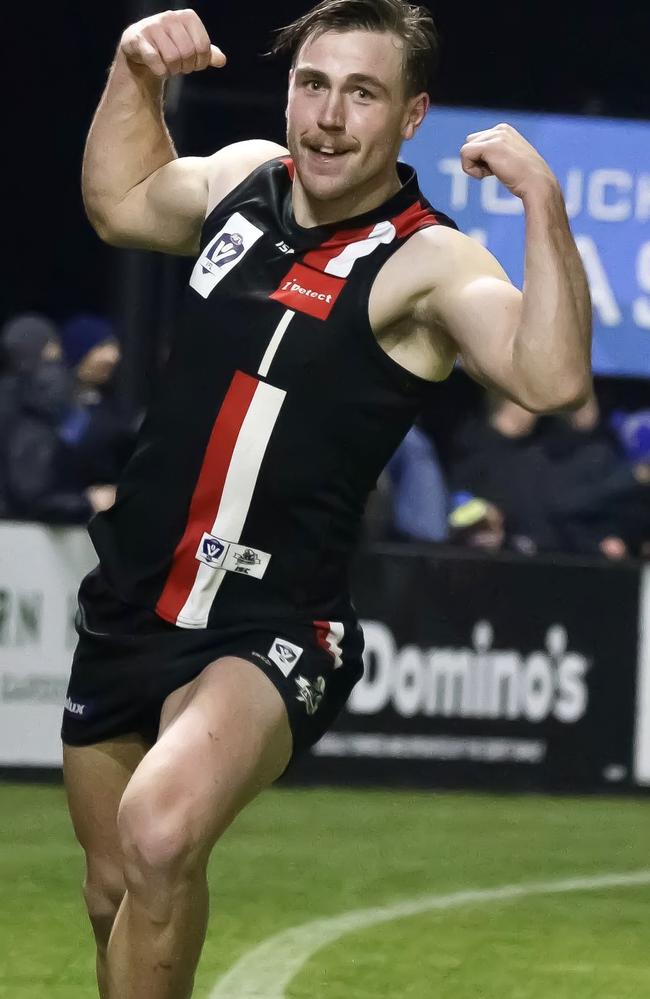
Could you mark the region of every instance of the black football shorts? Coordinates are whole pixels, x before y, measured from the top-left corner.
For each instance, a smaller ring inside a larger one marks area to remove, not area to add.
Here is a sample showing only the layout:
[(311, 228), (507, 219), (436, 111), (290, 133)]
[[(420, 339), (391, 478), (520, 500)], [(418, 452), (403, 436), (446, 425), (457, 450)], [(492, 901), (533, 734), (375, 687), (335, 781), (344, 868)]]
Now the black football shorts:
[(283, 697), (293, 735), (294, 755), (313, 745), (332, 724), (363, 672), (363, 636), (358, 622), (266, 622), (206, 629), (182, 629), (158, 617), (153, 611), (128, 604), (119, 599), (97, 567), (85, 577), (80, 588), (76, 624), (79, 640), (74, 656), (63, 716), (62, 741), (70, 745), (88, 745), (129, 733), (139, 733), (152, 744), (156, 741), (162, 707), (167, 695), (196, 677), (205, 666), (226, 655), (237, 656), (252, 663), (265, 673)]

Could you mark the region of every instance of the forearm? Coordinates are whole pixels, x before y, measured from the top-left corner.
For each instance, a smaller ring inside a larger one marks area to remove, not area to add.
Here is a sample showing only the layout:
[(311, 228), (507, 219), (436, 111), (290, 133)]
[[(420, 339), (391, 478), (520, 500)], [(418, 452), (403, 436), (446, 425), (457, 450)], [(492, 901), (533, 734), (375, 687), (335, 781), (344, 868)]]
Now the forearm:
[(578, 404), (588, 392), (591, 384), (591, 304), (586, 275), (569, 226), (561, 190), (557, 184), (549, 183), (535, 189), (523, 197), (526, 215), (525, 271), (521, 319), (514, 338), (512, 357), (514, 377), (534, 409), (548, 410)]
[(98, 231), (109, 227), (111, 214), (131, 190), (162, 166), (176, 158), (176, 152), (164, 120), (163, 109), (163, 81), (140, 67), (132, 67), (119, 48), (110, 72), (108, 82), (92, 123), (85, 148), (82, 173), (82, 192), (88, 217)]

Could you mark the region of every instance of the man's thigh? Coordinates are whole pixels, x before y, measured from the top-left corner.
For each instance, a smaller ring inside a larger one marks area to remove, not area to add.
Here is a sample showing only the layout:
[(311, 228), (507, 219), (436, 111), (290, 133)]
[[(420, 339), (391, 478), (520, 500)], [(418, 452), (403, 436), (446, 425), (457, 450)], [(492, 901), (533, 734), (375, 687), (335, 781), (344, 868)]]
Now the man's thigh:
[(226, 655), (207, 666), (196, 679), (169, 695), (163, 707), (158, 740), (137, 768), (123, 797), (121, 812), (128, 816), (126, 836), (147, 836), (146, 826), (156, 835), (155, 824), (163, 822), (170, 838), (184, 836), (187, 848), (207, 859), (211, 847), (244, 806), (282, 774), (292, 755), (292, 737), (285, 705), (279, 692), (265, 674), (249, 661)]

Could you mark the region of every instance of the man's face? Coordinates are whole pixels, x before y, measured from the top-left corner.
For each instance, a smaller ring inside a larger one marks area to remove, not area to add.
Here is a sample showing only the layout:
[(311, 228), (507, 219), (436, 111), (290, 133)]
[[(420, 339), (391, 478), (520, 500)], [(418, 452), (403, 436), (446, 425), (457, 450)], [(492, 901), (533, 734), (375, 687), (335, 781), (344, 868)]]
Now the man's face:
[(333, 200), (383, 182), (394, 170), (401, 143), (415, 131), (414, 110), (427, 100), (424, 96), (407, 100), (404, 91), (401, 40), (391, 33), (354, 30), (343, 32), (328, 31), (304, 42), (291, 73), (287, 114), (287, 142), (302, 185), (309, 196), (318, 200)]

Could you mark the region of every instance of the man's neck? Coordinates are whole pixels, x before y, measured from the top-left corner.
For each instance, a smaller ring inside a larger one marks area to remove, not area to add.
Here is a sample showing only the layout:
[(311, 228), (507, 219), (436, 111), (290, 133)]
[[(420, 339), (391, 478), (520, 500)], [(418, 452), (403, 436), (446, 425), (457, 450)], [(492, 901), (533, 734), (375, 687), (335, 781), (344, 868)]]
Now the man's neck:
[(400, 190), (402, 185), (396, 170), (379, 185), (373, 184), (372, 190), (365, 192), (355, 189), (337, 199), (325, 200), (311, 198), (302, 185), (297, 174), (294, 179), (292, 193), (293, 210), (296, 221), (302, 228), (309, 228), (341, 221), (364, 214), (380, 206)]

